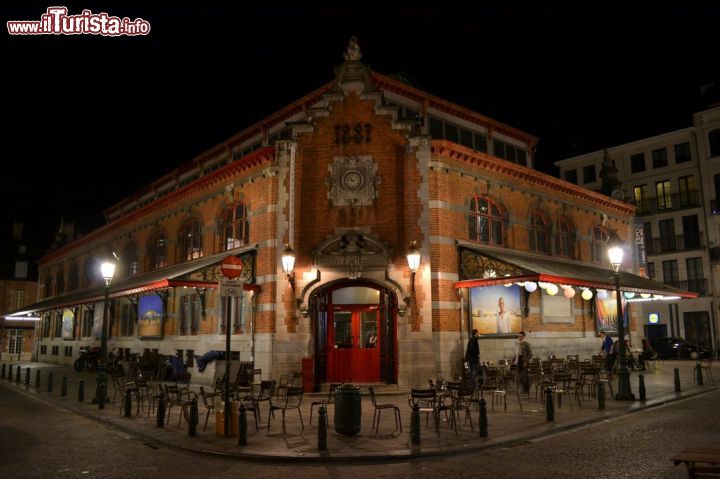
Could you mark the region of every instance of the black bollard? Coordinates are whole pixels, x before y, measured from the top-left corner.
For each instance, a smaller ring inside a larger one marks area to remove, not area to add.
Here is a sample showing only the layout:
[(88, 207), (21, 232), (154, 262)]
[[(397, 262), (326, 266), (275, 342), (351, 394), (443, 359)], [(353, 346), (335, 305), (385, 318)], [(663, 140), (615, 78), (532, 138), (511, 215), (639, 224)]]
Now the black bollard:
[(61, 386), (61, 397), (66, 397), (67, 393), (67, 377), (65, 376), (62, 377)]
[(639, 377), (639, 398), (642, 402), (646, 400), (646, 389), (645, 384), (644, 375), (640, 374)]
[(318, 423), (318, 451), (327, 451), (327, 415), (325, 406), (321, 405), (318, 411), (319, 416)]
[(188, 419), (188, 437), (195, 437), (196, 435), (198, 419), (198, 410), (197, 399), (192, 399), (189, 410)]
[(125, 393), (124, 404), (123, 402), (124, 410), (124, 417), (131, 417), (132, 415), (132, 390), (129, 388), (127, 388)]
[(164, 395), (160, 394), (158, 397), (158, 404), (156, 418), (156, 423), (157, 427), (164, 427), (164, 418), (166, 410)]
[(244, 402), (240, 401), (239, 407), (238, 422), (238, 445), (243, 446), (247, 446), (247, 421), (246, 408)]
[(40, 382), (40, 369), (38, 369), (36, 370), (35, 381), (35, 388), (38, 389), (39, 389), (41, 385)]
[(25, 386), (28, 387), (29, 387), (30, 383), (31, 370), (29, 366), (26, 370), (25, 381)]
[(599, 382), (597, 386), (597, 394), (598, 406), (598, 410), (604, 410), (605, 408), (605, 383), (603, 382)]
[(488, 436), (488, 425), (486, 404), (486, 400), (480, 398), (479, 405), (480, 410), (479, 419), (479, 437), (483, 438)]
[(681, 392), (681, 386), (680, 381), (679, 370), (678, 368), (674, 368), (674, 380), (675, 392), (677, 393)]
[(78, 384), (78, 402), (84, 402), (84, 381), (82, 380), (80, 380)]
[(700, 362), (697, 362), (695, 368), (695, 374), (697, 382), (697, 385), (703, 386), (702, 367), (702, 366)]
[(3, 363), (2, 366), (1, 378), (4, 379), (5, 379), (6, 375), (6, 364)]
[(420, 421), (419, 404), (413, 404), (412, 407), (411, 419), (410, 430), (410, 437), (412, 445), (421, 445)]
[(47, 392), (52, 392), (53, 386), (53, 372), (50, 372), (48, 376), (47, 385)]
[(8, 369), (8, 373), (7, 376), (8, 382), (12, 382), (13, 378), (13, 374), (12, 365), (9, 365)]
[(21, 367), (19, 364), (16, 369), (16, 376), (15, 380), (16, 384), (20, 384), (21, 380)]
[(554, 407), (553, 392), (551, 387), (548, 387), (545, 392), (545, 398), (546, 422), (554, 422)]

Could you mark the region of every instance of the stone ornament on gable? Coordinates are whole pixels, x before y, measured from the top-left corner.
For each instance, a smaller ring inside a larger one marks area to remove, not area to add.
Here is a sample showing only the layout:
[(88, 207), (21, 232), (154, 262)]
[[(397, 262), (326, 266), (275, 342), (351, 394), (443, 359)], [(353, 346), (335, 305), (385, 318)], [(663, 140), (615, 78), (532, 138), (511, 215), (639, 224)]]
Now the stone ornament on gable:
[(376, 187), (381, 183), (381, 177), (377, 175), (378, 164), (369, 156), (347, 156), (345, 157), (335, 157), (332, 164), (328, 166), (330, 175), (324, 180), (328, 189), (328, 198), (334, 206), (372, 206), (378, 195)]
[(344, 59), (347, 61), (359, 61), (362, 57), (362, 53), (356, 36), (352, 36), (350, 39), (346, 50), (343, 54)]

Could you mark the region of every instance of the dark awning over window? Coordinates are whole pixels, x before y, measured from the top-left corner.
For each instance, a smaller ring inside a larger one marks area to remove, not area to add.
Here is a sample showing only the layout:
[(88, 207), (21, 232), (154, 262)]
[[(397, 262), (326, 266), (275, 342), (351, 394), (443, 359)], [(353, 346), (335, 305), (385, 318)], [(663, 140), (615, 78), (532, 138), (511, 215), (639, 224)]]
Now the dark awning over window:
[[(119, 279), (112, 283), (110, 289), (110, 297), (115, 298), (148, 292), (173, 287), (217, 288), (219, 278), (211, 277), (206, 275), (202, 276), (192, 274), (220, 262), (229, 255), (240, 256), (256, 249), (258, 245), (254, 244), (243, 248), (206, 257), (150, 272)], [(49, 298), (23, 308), (6, 316), (7, 319), (31, 315), (39, 312), (101, 301), (104, 299), (104, 286), (96, 286)], [(247, 290), (260, 290), (259, 286), (247, 283), (243, 286)]]
[[(483, 246), (468, 242), (458, 240), (457, 244), (460, 251), (460, 280), (455, 285), (455, 289), (504, 284), (509, 282), (537, 281), (613, 290), (615, 289), (614, 273), (610, 267), (603, 267), (583, 262), (544, 255)], [(629, 272), (620, 271), (620, 289), (624, 291), (687, 298), (698, 298), (698, 293), (684, 291), (673, 287)]]

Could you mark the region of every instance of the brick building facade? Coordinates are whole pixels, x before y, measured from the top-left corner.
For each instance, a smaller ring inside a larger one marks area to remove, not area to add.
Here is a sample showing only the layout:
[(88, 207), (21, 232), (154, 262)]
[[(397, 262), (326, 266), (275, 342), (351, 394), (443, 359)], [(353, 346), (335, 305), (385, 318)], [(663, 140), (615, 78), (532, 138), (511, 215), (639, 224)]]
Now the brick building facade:
[[(548, 282), (542, 271), (512, 264), (503, 254), (520, 251), (537, 265), (544, 261), (585, 272), (578, 277), (554, 275), (555, 281), (590, 288), (608, 288), (612, 273), (598, 249), (610, 231), (629, 243), (634, 207), (532, 170), (536, 137), (431, 95), (399, 79), (375, 73), (362, 63), (359, 48), (352, 41), (334, 80), (187, 163), (106, 211), (108, 224), (41, 259), (39, 284), (42, 301), (28, 309), (43, 315), (40, 360), (71, 361), (81, 346), (98, 343), (93, 330), (103, 292), (97, 275), (99, 259), (117, 252), (120, 266), (111, 287), (112, 311), (110, 347), (134, 354), (153, 349), (165, 354), (197, 354), (224, 349), (224, 301), (217, 296), (218, 263), (229, 254), (243, 258), (246, 293), (232, 308), (239, 312), (232, 324), (232, 349), (241, 360), (253, 360), (267, 378), (300, 370), (302, 358), (311, 358), (315, 383), (346, 380), (395, 383), (405, 386), (425, 383), (428, 377), (458, 374), (474, 312), (471, 299), (477, 288), (512, 283)], [(578, 295), (567, 301), (571, 318), (563, 323), (544, 321), (545, 289), (528, 286), (518, 296), (523, 309), (518, 323), (539, 353), (589, 353), (599, 347), (592, 307)], [(484, 336), (480, 347), (485, 360), (511, 356), (514, 334), (495, 332)], [(160, 329), (151, 329), (142, 305), (147, 297), (161, 297)], [(649, 294), (664, 290), (624, 272), (624, 289)], [(416, 273), (409, 271), (406, 252), (412, 240), (420, 247), (421, 263)], [(294, 270), (286, 275), (280, 259), (288, 243), (296, 254)], [(467, 266), (485, 261), (496, 269), (476, 270)], [(629, 254), (623, 268), (633, 271), (634, 258)]]

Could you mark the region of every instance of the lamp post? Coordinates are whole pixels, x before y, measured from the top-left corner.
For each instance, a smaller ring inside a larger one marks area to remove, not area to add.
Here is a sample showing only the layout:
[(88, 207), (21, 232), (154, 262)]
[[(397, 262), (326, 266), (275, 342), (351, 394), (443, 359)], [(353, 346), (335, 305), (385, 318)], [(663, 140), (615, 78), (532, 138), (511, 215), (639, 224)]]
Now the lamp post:
[(295, 291), (295, 282), (294, 267), (296, 256), (294, 250), (287, 243), (285, 249), (282, 251), (281, 256), (283, 270), (285, 273), (289, 282), (293, 292)]
[(608, 244), (608, 255), (614, 272), (616, 296), (619, 345), (619, 359), (617, 375), (618, 375), (618, 391), (616, 395), (616, 400), (636, 400), (631, 390), (629, 374), (626, 363), (625, 329), (620, 288), (620, 267), (622, 263), (623, 255), (622, 243), (616, 235)]
[(108, 324), (109, 296), (110, 285), (114, 276), (115, 268), (115, 263), (111, 261), (106, 261), (101, 264), (101, 273), (105, 283), (104, 294), (104, 303), (103, 318), (101, 338), (101, 356), (99, 364), (98, 373), (96, 395), (92, 402), (97, 401), (99, 409), (104, 409), (107, 398), (107, 377), (106, 370), (107, 348)]

